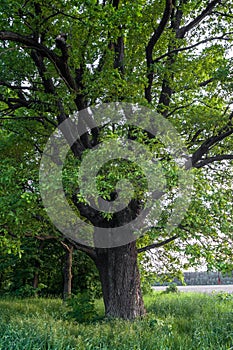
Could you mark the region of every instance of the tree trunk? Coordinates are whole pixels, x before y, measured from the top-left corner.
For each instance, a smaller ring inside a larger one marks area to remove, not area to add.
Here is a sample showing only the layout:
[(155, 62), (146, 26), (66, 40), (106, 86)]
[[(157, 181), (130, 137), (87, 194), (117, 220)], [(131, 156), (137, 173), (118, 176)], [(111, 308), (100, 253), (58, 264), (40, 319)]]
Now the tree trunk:
[(100, 248), (96, 249), (97, 254), (96, 265), (99, 271), (105, 307), (105, 315), (108, 317), (128, 319), (133, 319), (137, 317), (145, 315), (145, 310), (140, 284), (140, 277), (137, 262), (137, 253), (136, 242), (132, 242), (126, 245), (114, 248), (107, 248), (109, 249)]
[(39, 284), (39, 275), (41, 264), (40, 258), (41, 252), (44, 246), (44, 241), (42, 241), (39, 246), (38, 253), (38, 254), (35, 260), (34, 267), (35, 271), (34, 269), (33, 283), (32, 284), (34, 289), (37, 289)]
[(71, 295), (72, 291), (72, 268), (73, 250), (73, 246), (64, 245), (63, 243), (63, 247), (64, 247), (66, 251), (65, 256), (65, 261), (63, 271), (63, 298), (64, 300), (68, 298)]
[(33, 288), (36, 289), (38, 288), (39, 282), (39, 274), (38, 270), (34, 272), (33, 283)]

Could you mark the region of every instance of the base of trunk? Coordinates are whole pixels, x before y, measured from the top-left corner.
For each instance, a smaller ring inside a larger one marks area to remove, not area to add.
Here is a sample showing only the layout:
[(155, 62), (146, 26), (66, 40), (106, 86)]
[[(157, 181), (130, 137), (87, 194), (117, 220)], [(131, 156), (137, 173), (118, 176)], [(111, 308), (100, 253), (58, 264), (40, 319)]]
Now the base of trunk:
[(105, 313), (107, 317), (129, 319), (133, 319), (144, 315), (146, 311), (145, 310), (140, 284), (140, 277), (137, 262), (137, 253), (136, 242), (132, 242), (126, 245), (114, 248), (104, 249), (97, 249), (97, 257), (96, 264), (99, 271), (102, 287), (105, 309)]

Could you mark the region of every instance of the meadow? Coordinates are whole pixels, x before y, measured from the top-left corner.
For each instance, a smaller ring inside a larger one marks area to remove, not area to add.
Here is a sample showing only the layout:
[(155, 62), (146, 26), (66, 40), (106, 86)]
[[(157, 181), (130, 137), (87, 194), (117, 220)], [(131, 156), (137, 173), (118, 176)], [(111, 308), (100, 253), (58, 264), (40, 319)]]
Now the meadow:
[(94, 301), (98, 317), (90, 322), (81, 323), (70, 317), (69, 307), (59, 299), (32, 298), (24, 299), (0, 298), (0, 350), (113, 350), (202, 350), (228, 350), (233, 349), (233, 295), (223, 293), (210, 295), (187, 293), (154, 293), (144, 297), (148, 313), (144, 318), (133, 321), (113, 320), (106, 320), (103, 315), (103, 304), (101, 300)]

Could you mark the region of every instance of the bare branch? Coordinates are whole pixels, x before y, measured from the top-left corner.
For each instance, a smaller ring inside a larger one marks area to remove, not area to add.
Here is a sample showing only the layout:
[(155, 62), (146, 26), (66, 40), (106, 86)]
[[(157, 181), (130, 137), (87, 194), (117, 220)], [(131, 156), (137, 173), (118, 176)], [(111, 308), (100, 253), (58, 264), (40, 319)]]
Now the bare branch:
[(60, 241), (61, 244), (66, 251), (71, 252), (72, 252), (74, 246), (72, 242), (72, 246), (70, 247), (68, 247), (70, 246), (63, 241)]

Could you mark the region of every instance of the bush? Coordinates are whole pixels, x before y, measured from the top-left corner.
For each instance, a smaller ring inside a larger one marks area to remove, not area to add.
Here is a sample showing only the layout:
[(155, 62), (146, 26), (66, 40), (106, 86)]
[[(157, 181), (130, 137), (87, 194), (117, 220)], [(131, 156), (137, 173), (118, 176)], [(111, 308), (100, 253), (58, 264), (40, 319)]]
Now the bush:
[(172, 283), (166, 288), (165, 293), (176, 293), (180, 292), (178, 290), (177, 284), (176, 283)]
[(97, 318), (97, 313), (95, 309), (94, 300), (93, 296), (89, 293), (86, 291), (84, 292), (76, 294), (78, 295), (73, 295), (69, 298), (68, 298), (66, 302), (70, 310), (68, 313), (68, 317), (69, 317), (76, 320), (78, 323), (90, 322)]
[(37, 291), (38, 290), (33, 287), (33, 286), (27, 284), (23, 286), (22, 286), (15, 291), (15, 296), (22, 298), (32, 297), (36, 296)]
[(13, 295), (17, 297), (22, 298), (34, 297), (38, 295), (42, 290), (46, 288), (46, 285), (42, 284), (39, 284), (38, 288), (34, 288), (34, 287), (28, 284), (26, 284), (17, 289), (14, 293), (11, 293), (11, 295)]

